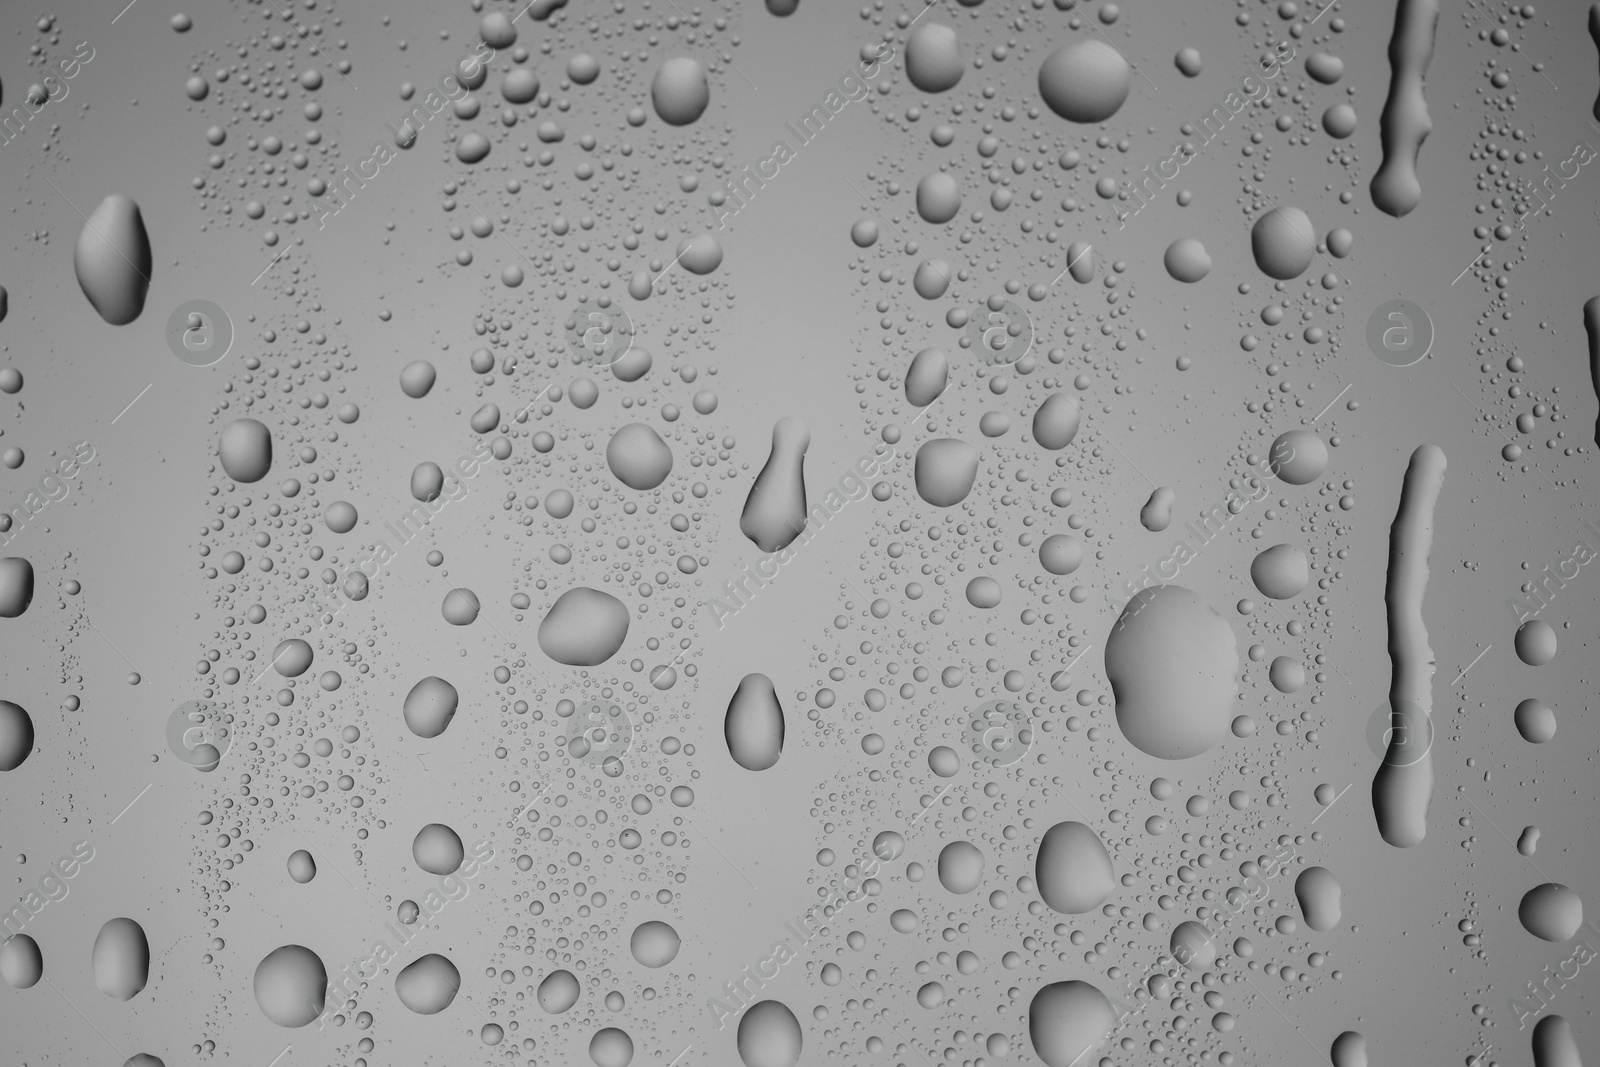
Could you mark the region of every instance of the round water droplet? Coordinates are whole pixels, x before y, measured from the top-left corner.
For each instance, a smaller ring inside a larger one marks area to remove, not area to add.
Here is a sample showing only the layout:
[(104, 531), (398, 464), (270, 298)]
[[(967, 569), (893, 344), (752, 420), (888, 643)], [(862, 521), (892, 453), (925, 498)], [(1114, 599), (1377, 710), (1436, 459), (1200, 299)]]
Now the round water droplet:
[(415, 836), (412, 848), (414, 860), (421, 869), (431, 874), (442, 876), (453, 874), (461, 865), (465, 857), (465, 851), (461, 838), (453, 829), (441, 823), (431, 823), (424, 826)]
[(291, 944), (279, 947), (262, 959), (255, 971), (253, 989), (256, 1001), (263, 1014), (272, 1022), (280, 1026), (294, 1028), (306, 1025), (322, 1014), (328, 985), (325, 966), (317, 954), (304, 946)]
[(630, 937), (630, 950), (635, 960), (647, 968), (659, 968), (671, 963), (678, 953), (681, 943), (678, 933), (670, 924), (657, 920), (649, 920), (637, 926)]
[(1068, 914), (1082, 914), (1097, 908), (1109, 898), (1116, 885), (1111, 858), (1099, 836), (1092, 828), (1078, 821), (1063, 821), (1052, 826), (1041, 839), (1035, 863), (1035, 881), (1042, 898), (1052, 910)]
[(803, 1034), (797, 1018), (787, 1006), (777, 1000), (764, 1000), (751, 1005), (739, 1020), (736, 1037), (736, 1048), (745, 1067), (794, 1067), (799, 1061), (803, 1046)]
[(653, 107), (660, 118), (669, 125), (680, 126), (691, 124), (701, 117), (709, 103), (709, 86), (704, 68), (696, 59), (678, 55), (665, 61), (654, 76), (651, 86), (651, 96)]
[(402, 1004), (417, 1014), (430, 1015), (439, 1013), (451, 1004), (461, 984), (460, 972), (449, 959), (436, 953), (430, 953), (419, 958), (401, 970), (395, 979), (395, 992)]
[(1112, 46), (1096, 38), (1087, 38), (1061, 46), (1049, 55), (1041, 66), (1038, 79), (1040, 95), (1051, 110), (1064, 119), (1085, 124), (1103, 122), (1116, 113), (1127, 99), (1132, 85), (1132, 70), (1127, 60)]

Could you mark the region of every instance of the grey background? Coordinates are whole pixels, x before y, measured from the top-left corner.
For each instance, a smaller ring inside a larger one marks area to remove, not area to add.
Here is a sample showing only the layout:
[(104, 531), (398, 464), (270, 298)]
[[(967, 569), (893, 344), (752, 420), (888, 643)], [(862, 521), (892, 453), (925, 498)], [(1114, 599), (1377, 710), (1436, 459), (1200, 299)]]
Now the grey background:
[[(314, 125), (331, 148), (273, 196), (369, 154), (406, 81), (432, 82), (471, 46), (478, 15), (465, 5), (295, 8), (331, 58), (350, 58), (352, 88), (261, 6), (191, 11), (193, 30), (172, 32), (173, 6), (142, 0), (124, 14), (77, 4), (56, 11), (59, 45), (23, 10), (8, 12), (0, 70), (8, 111), (38, 75), (29, 46), (54, 59), (87, 39), (96, 57), (0, 156), (10, 204), (0, 345), (27, 384), (0, 402), (0, 427), (28, 460), (0, 477), (5, 501), (19, 501), (50, 454), (87, 439), (100, 458), (6, 549), (33, 561), (39, 588), (27, 615), (1, 624), (7, 692), (34, 716), (37, 751), (0, 784), (15, 898), (79, 838), (97, 855), (30, 927), (55, 986), (0, 990), (0, 1034), (17, 1063), (117, 1062), (141, 1050), (174, 1062), (303, 1062), (390, 1062), (580, 1062), (596, 1028), (628, 1029), (641, 1062), (739, 1063), (730, 1032), (711, 1029), (704, 1002), (814, 901), (818, 848), (860, 856), (878, 829), (900, 829), (911, 843), (871, 910), (858, 903), (767, 988), (802, 1020), (806, 1061), (922, 1063), (966, 1033), (1011, 1035), (1013, 1061), (1034, 1062), (1023, 1016), (1040, 982), (1147, 970), (1180, 914), (1136, 928), (1190, 834), (1240, 832), (1242, 859), (1310, 826), (1315, 784), (1354, 785), (1297, 851), (1344, 885), (1344, 920), (1335, 932), (1254, 939), (1257, 957), (1316, 975), (1309, 985), (1262, 976), (1222, 989), (1239, 1029), (1217, 1036), (1199, 1007), (1189, 1031), (1244, 1063), (1312, 1062), (1342, 1029), (1364, 1032), (1374, 1062), (1464, 1061), (1492, 1040), (1500, 1064), (1533, 1062), (1505, 1001), (1570, 950), (1534, 940), (1515, 921), (1517, 899), (1546, 874), (1586, 895), (1595, 878), (1590, 660), (1596, 613), (1587, 568), (1545, 615), (1563, 638), (1557, 661), (1537, 670), (1516, 660), (1505, 602), (1532, 570), (1568, 556), (1595, 456), (1581, 305), (1590, 295), (1596, 179), (1587, 166), (1513, 249), (1507, 300), (1471, 273), (1452, 286), (1494, 218), (1473, 151), (1494, 115), (1557, 161), (1594, 135), (1595, 56), (1579, 5), (1540, 5), (1515, 54), (1481, 39), (1486, 21), (1470, 6), (1443, 12), (1426, 88), (1435, 129), (1421, 152), (1422, 205), (1398, 221), (1371, 206), (1393, 7), (1338, 4), (1286, 75), (1305, 103), (1242, 116), (1120, 233), (1085, 170), (1031, 172), (1017, 187), (1047, 190), (1032, 216), (1062, 240), (1023, 239), (974, 172), (979, 124), (1004, 106), (1037, 106), (1037, 65), (1091, 8), (941, 4), (925, 16), (959, 28), (969, 66), (959, 88), (929, 101), (893, 69), (890, 93), (848, 106), (733, 222), (722, 268), (703, 280), (676, 268), (648, 302), (625, 297), (627, 276), (714, 225), (711, 158), (751, 164), (901, 12), (808, 2), (784, 20), (751, 3), (704, 8), (706, 28), (753, 87), (667, 4), (571, 4), (547, 23), (517, 22), (546, 90), (571, 100), (553, 167), (522, 167), (519, 142), (541, 151), (526, 113), (482, 165), (456, 162), (445, 133), (488, 128), (501, 105), (491, 76), (477, 120), (440, 116), (334, 219), (272, 227), (305, 241), (252, 286), (275, 253), (243, 213), (249, 135), (301, 143)], [(1182, 574), (1268, 660), (1240, 667), (1257, 734), (1177, 765), (1143, 756), (1117, 734), (1101, 657), (1123, 582), (1170, 545), (1136, 523), (1152, 482), (1177, 490), (1179, 520), (1220, 501), (1245, 455), (1309, 420), (1350, 386), (1313, 428), (1337, 439), (1324, 490), (1278, 487)], [(526, 435), (327, 631), (309, 632), (294, 573), (314, 544), (344, 559), (407, 505), (410, 468), (469, 450), (469, 415), (486, 399), (508, 411), (587, 372), (529, 365), (486, 386), (467, 368), (475, 313), (513, 320), (545, 357), (559, 352), (561, 318), (606, 276), (656, 358), (648, 380), (628, 387), (599, 372), (600, 403), (584, 412), (561, 400), (533, 421), (559, 438), (556, 469), (529, 467)], [(1103, 31), (1145, 74), (1104, 133), (1054, 118), (995, 120), (1002, 161), (1078, 149), (1115, 175), (1167, 156), (1178, 133), (1249, 74), (1273, 6), (1133, 2)], [(968, 535), (918, 499), (903, 461), (889, 502), (853, 502), (722, 632), (695, 605), (759, 552), (737, 532), (739, 509), (782, 415), (810, 426), (806, 474), (814, 498), (892, 423), (908, 428), (901, 447), (956, 434), (985, 449)], [(1364, 726), (1389, 685), (1382, 601), (1387, 539), (1407, 455), (1425, 440), (1447, 452), (1425, 608), (1434, 652), (1435, 792), (1425, 844), (1394, 851), (1376, 836)], [(305, 943), (336, 969), (433, 881), (410, 861), (410, 837), (429, 820), (495, 843), (496, 861), (411, 951), (443, 951), (463, 972), (462, 996), (440, 1017), (412, 1016), (393, 996), (393, 968), (359, 999), (371, 1029), (283, 1031), (262, 1017), (249, 991), (255, 963), (279, 943)], [(1240, 351), (1271, 291), (1252, 261), (1242, 179), (1356, 237), (1329, 343)], [(1128, 264), (1114, 338), (1097, 335), (1106, 289), (1064, 279), (1030, 309), (1042, 351), (1070, 347), (998, 397), (943, 316), (1017, 281), (1049, 283), (1075, 237)], [(553, 664), (536, 647), (537, 620), (567, 584), (627, 589), (683, 550), (710, 562), (652, 598), (614, 663), (586, 672)], [(1044, 828), (1084, 811), (1141, 881), (1111, 898), (1133, 917), (1029, 915), (1017, 883)], [(91, 312), (71, 273), (80, 216), (113, 191), (139, 202), (156, 252), (152, 287), (138, 321), (111, 328)], [(939, 787), (925, 756), (998, 681), (1011, 668), (1054, 726), (1017, 768), (964, 767), (935, 813), (905, 828)], [(1299, 639), (1271, 612), (1240, 618), (1253, 551), (1281, 541), (1348, 551), (1324, 615)], [(628, 774), (614, 781), (554, 750), (553, 705), (627, 682), (640, 702)], [(236, 116), (237, 77), (196, 105), (182, 91), (194, 63), (208, 75), (250, 41), (250, 64), (324, 73), (317, 93), (290, 87), (280, 119), (229, 124), (224, 168), (208, 168), (204, 128)], [(706, 482), (708, 497), (624, 517), (601, 455), (611, 431), (640, 417), (669, 437), (677, 462), (663, 494)], [(273, 472), (258, 485), (228, 489), (214, 458), (217, 432), (238, 413), (252, 356), (287, 380), (330, 371), (275, 397)], [(739, 677), (771, 675), (789, 720), (784, 759), (757, 778), (727, 759), (720, 720)], [(243, 727), (220, 769), (203, 776), (165, 750), (166, 717), (230, 665), (246, 680), (216, 689)], [(660, 59), (677, 53), (712, 64), (712, 106), (692, 128), (625, 124)], [(135, 916), (153, 945), (150, 986), (125, 1005), (94, 990), (88, 947), (111, 916)], [(204, 370), (174, 359), (161, 335), (171, 307), (200, 297), (226, 308), (238, 334), (230, 357)], [(1437, 333), (1429, 359), (1397, 370), (1364, 349), (1368, 311), (1398, 295), (1427, 308)], [(1082, 375), (1087, 420), (1062, 469), (1021, 435), (1046, 379)], [(300, 681), (278, 727), (266, 725), (277, 677), (249, 686), (280, 639), (303, 634), (346, 683), (331, 695)], [(973, 270), (940, 301), (921, 301), (906, 283), (918, 262), (887, 223), (875, 249), (850, 245), (849, 225), (870, 214), (848, 177), (924, 251)], [(1042, 570), (1017, 539), (1030, 512), (1046, 533), (1080, 514), (1092, 554), (1078, 574), (1023, 590)], [(443, 738), (425, 743), (402, 728), (399, 700), (427, 672), (456, 682), (464, 708)], [(911, 355), (933, 344), (952, 353), (952, 389), (917, 427), (898, 390)], [(967, 197), (958, 221), (936, 228), (914, 218), (915, 180), (948, 159)], [(930, 873), (942, 842), (975, 839), (989, 859), (981, 892), (953, 898)], [(1325, 133), (1293, 148), (1271, 118), (1310, 120), (1347, 98), (1361, 118), (1342, 167)], [(518, 840), (510, 818), (553, 772), (567, 797), (554, 841)], [(931, 964), (956, 1001), (941, 1014), (916, 1006), (917, 962), (965, 947), (983, 960), (972, 979)], [(627, 955), (627, 932), (650, 917), (674, 923), (684, 948), (670, 969), (648, 973)], [(573, 851), (608, 904), (586, 917), (535, 882)], [(359, 772), (337, 754), (301, 772), (246, 746), (286, 751), (359, 723)], [(576, 960), (586, 987), (576, 1010), (552, 1021), (531, 1003), (540, 976)], [(522, 527), (500, 502), (566, 486), (583, 501), (572, 519)], [(1265, 684), (1271, 656), (1326, 654), (1326, 679), (1288, 699)], [(646, 680), (679, 615), (697, 672), (662, 694)], [(1561, 733), (1538, 749), (1516, 737), (1509, 709), (1532, 694), (1555, 706)], [(1166, 276), (1161, 251), (1180, 235), (1203, 239), (1215, 266), (1196, 286)], [(1587, 1053), (1598, 1047), (1586, 969), (1556, 1000)], [(274, 500), (314, 528), (263, 553), (248, 542)], [(478, 211), (441, 209), (448, 181), (481, 210), (513, 219), (489, 239), (447, 237)], [(294, 791), (350, 770), (365, 807), (328, 809)], [(484, 616), (465, 630), (446, 626), (437, 605), (457, 583), (477, 590)], [(664, 797), (637, 819), (626, 803), (645, 783), (694, 787), (686, 823)], [(586, 206), (573, 167), (609, 155), (623, 173)], [(321, 526), (313, 500), (356, 502), (363, 525), (343, 539)], [(419, 403), (395, 388), (400, 366), (431, 358), (441, 382)], [(920, 662), (933, 677), (880, 714), (865, 710), (864, 690), (897, 688)], [(960, 595), (973, 573), (998, 576), (1006, 599), (985, 615)], [(562, 90), (561, 67), (578, 50), (601, 58), (598, 83)], [(1325, 47), (1346, 60), (1337, 86), (1304, 78), (1303, 57)], [(1114, 1063), (1159, 1062), (1144, 1013)], [(231, 547), (250, 561), (234, 592), (202, 570)], [(283, 865), (298, 847), (319, 853), (317, 880), (297, 887)], [(643, 867), (607, 843), (624, 824), (646, 833)], [(1075, 655), (1060, 634), (1093, 643), (1063, 694), (1048, 683)], [(1557, 408), (1526, 441), (1511, 424), (1538, 399)], [(1506, 841), (1530, 823), (1542, 829), (1536, 869)], [(975, 424), (991, 408), (1011, 414), (1011, 434), (987, 443)], [(290, 502), (275, 487), (315, 471), (334, 477)], [(1202, 50), (1202, 75), (1185, 80), (1170, 59), (1185, 44)], [(815, 971), (831, 958), (862, 988), (823, 987)], [(287, 424), (284, 406), (321, 390), (333, 400)], [(488, 1018), (520, 1027), (492, 1049), (475, 1036)], [(671, 537), (663, 520), (678, 510), (702, 514), (689, 537)], [(217, 506), (248, 501), (243, 518), (209, 533)], [(223, 624), (256, 600), (270, 611), (262, 626)], [(888, 930), (894, 907), (920, 911), (915, 935)], [(824, 684), (840, 696), (819, 724), (806, 718)], [(1055, 924), (1109, 947), (1092, 962)], [(1259, 798), (1248, 818), (1225, 810), (1237, 787)], [(931, 684), (952, 663), (969, 679), (953, 694)], [(1183, 816), (1183, 797), (1209, 795), (1213, 818)], [(520, 260), (530, 281), (506, 290), (499, 268)], [(239, 808), (246, 776), (273, 809)], [(302, 433), (322, 455), (305, 468), (291, 458)], [(1175, 828), (1154, 842), (1139, 827), (1157, 812)], [(1505, 433), (1539, 470), (1501, 459)], [(642, 249), (607, 249), (639, 220)], [(928, 140), (940, 120), (957, 126), (950, 150)], [(1285, 878), (1270, 914), (1298, 914)], [(1061, 725), (1095, 711), (1096, 740)], [(1150, 798), (1154, 776), (1177, 784), (1173, 803)], [(1287, 379), (1273, 413), (1246, 410)], [(1456, 925), (1470, 916), (1484, 938), (1476, 953)], [(709, 416), (690, 408), (704, 387), (721, 399)], [(1486, 80), (1491, 59), (1512, 76), (1504, 93)], [(883, 550), (894, 539), (910, 545), (897, 573)], [(866, 731), (888, 739), (883, 757), (861, 752)], [(331, 413), (349, 399), (363, 411), (348, 427)], [(555, 255), (548, 282), (522, 257)], [(510, 989), (485, 972), (529, 967)], [(992, 229), (963, 246), (975, 209)], [(545, 721), (501, 709), (520, 697)], [(665, 756), (667, 735), (697, 750)], [(1029, 606), (1058, 621), (1023, 625)]]

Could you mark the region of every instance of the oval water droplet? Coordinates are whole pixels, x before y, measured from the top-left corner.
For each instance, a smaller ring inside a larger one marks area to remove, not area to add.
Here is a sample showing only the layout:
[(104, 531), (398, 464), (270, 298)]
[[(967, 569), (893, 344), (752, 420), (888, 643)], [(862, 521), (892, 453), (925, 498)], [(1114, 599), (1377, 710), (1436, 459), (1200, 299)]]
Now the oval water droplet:
[(257, 482), (266, 475), (271, 467), (273, 451), (271, 434), (264, 424), (252, 418), (239, 418), (228, 424), (220, 435), (218, 451), (219, 459), (225, 474), (234, 481), (247, 484)]
[(1070, 914), (1082, 914), (1098, 908), (1114, 891), (1116, 884), (1111, 858), (1098, 834), (1086, 824), (1075, 821), (1062, 821), (1053, 826), (1042, 836), (1035, 863), (1035, 882), (1045, 903), (1055, 911)]
[(1035, 412), (1032, 423), (1032, 431), (1035, 441), (1043, 447), (1054, 451), (1067, 447), (1074, 439), (1080, 426), (1080, 410), (1075, 400), (1065, 394), (1057, 392), (1051, 394)]
[(322, 1014), (328, 986), (326, 969), (320, 957), (310, 949), (296, 944), (280, 946), (262, 959), (255, 971), (253, 989), (256, 1001), (263, 1014), (274, 1024), (290, 1028), (304, 1026)]
[(92, 968), (96, 986), (103, 994), (125, 1002), (138, 994), (147, 984), (150, 960), (149, 944), (141, 925), (132, 918), (120, 917), (105, 922), (95, 940), (92, 951)]
[(459, 693), (451, 683), (435, 676), (428, 676), (416, 683), (404, 699), (402, 711), (407, 727), (418, 737), (433, 738), (443, 733), (450, 723), (459, 706)]
[(807, 499), (804, 481), (804, 458), (810, 442), (809, 430), (799, 418), (787, 416), (778, 420), (773, 429), (771, 450), (767, 461), (757, 476), (746, 499), (740, 519), (740, 531), (765, 552), (775, 552), (787, 547), (803, 530), (807, 521)]
[(664, 481), (672, 470), (674, 457), (670, 448), (652, 428), (642, 423), (631, 423), (620, 428), (612, 436), (606, 448), (606, 458), (608, 466), (615, 477), (630, 488), (640, 491), (654, 489)]
[(542, 1009), (551, 1014), (561, 1014), (570, 1009), (578, 1000), (581, 990), (580, 983), (573, 973), (564, 969), (559, 969), (552, 972), (541, 981), (536, 992), (536, 998)]
[(443, 955), (431, 953), (419, 958), (401, 970), (395, 979), (395, 992), (402, 1004), (417, 1014), (430, 1015), (440, 1013), (451, 1004), (461, 984), (460, 973), (453, 963)]
[(1127, 603), (1105, 644), (1104, 663), (1113, 688), (1117, 722), (1129, 742), (1142, 751), (1162, 759), (1187, 759), (1209, 750), (1227, 735), (1237, 699), (1237, 641), (1229, 624), (1194, 592), (1182, 586), (1168, 584), (1142, 590)]
[(745, 1067), (796, 1067), (803, 1048), (803, 1034), (797, 1018), (787, 1006), (777, 1000), (764, 1000), (750, 1006), (740, 1019), (736, 1035), (736, 1047)]
[(730, 755), (739, 766), (749, 771), (763, 771), (775, 765), (781, 754), (785, 737), (785, 720), (773, 683), (765, 674), (751, 673), (743, 676), (728, 706), (724, 726), (725, 739)]
[(43, 976), (43, 964), (42, 953), (36, 941), (26, 933), (15, 933), (0, 943), (0, 976), (12, 987), (18, 990), (32, 988)]
[(73, 263), (79, 285), (91, 304), (104, 321), (112, 325), (125, 325), (135, 320), (142, 311), (152, 273), (152, 249), (138, 205), (126, 196), (114, 194), (105, 198), (86, 219), (75, 246)]
[(621, 601), (606, 593), (579, 585), (563, 593), (550, 608), (538, 629), (538, 643), (547, 656), (559, 663), (574, 666), (594, 666), (606, 661), (622, 647), (629, 627), (629, 613)]
[(907, 401), (917, 407), (926, 407), (942, 394), (948, 383), (949, 361), (947, 354), (940, 348), (922, 349), (913, 359), (906, 374), (904, 389)]
[(637, 962), (646, 967), (654, 969), (665, 966), (675, 958), (681, 945), (680, 937), (672, 926), (659, 920), (649, 920), (637, 926), (630, 937), (630, 951)]

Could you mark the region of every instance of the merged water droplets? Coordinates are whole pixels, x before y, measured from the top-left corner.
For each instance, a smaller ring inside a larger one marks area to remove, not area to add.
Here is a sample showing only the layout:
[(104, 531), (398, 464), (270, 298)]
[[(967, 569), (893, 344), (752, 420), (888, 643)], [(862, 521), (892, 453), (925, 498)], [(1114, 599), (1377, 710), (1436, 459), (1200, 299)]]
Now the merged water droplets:
[(1294, 886), (1295, 894), (1302, 913), (1308, 926), (1315, 931), (1324, 932), (1334, 929), (1339, 923), (1341, 916), (1341, 887), (1330, 871), (1321, 866), (1306, 867), (1297, 877)]

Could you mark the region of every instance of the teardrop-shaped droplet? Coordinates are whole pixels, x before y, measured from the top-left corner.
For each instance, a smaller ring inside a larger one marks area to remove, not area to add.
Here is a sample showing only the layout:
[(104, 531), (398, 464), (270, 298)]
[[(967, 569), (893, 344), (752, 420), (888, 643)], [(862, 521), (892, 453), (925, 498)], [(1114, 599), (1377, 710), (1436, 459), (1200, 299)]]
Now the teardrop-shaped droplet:
[(775, 552), (787, 547), (805, 527), (807, 513), (807, 502), (803, 473), (804, 457), (810, 442), (809, 430), (801, 420), (791, 416), (782, 418), (774, 426), (771, 451), (767, 462), (758, 475), (746, 500), (740, 520), (740, 530), (764, 552)]
[(783, 712), (771, 680), (762, 673), (751, 673), (744, 676), (730, 701), (725, 718), (725, 739), (731, 756), (738, 765), (747, 770), (756, 771), (766, 770), (776, 764), (781, 754), (785, 735)]
[(1034, 439), (1042, 446), (1051, 450), (1058, 450), (1070, 445), (1079, 430), (1080, 414), (1077, 403), (1063, 393), (1052, 393), (1035, 412), (1032, 425)]

